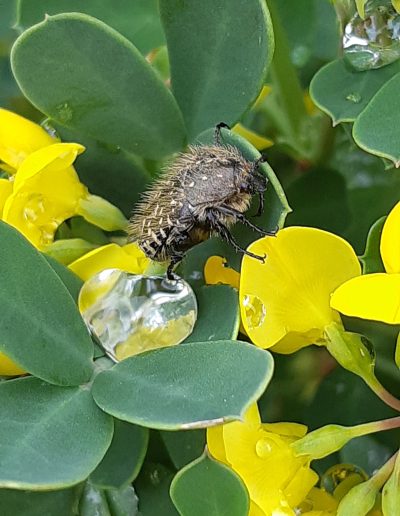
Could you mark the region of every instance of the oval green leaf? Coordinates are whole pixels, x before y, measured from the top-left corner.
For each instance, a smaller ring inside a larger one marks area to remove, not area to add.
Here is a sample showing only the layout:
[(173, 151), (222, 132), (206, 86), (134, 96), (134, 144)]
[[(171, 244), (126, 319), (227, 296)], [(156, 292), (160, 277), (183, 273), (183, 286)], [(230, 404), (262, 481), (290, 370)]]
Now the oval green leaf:
[(63, 282), (44, 257), (16, 230), (7, 224), (0, 222), (0, 239), (2, 243), (0, 253), (0, 304), (2, 312), (2, 322), (0, 326), (0, 350), (32, 374), (46, 381), (59, 385), (78, 385), (86, 382), (90, 379), (93, 369), (92, 357), (93, 347), (90, 336), (73, 299)]
[(18, 0), (17, 25), (20, 29), (25, 29), (43, 20), (46, 14), (53, 15), (65, 12), (78, 12), (90, 15), (106, 23), (119, 32), (133, 43), (143, 54), (155, 48), (160, 46), (164, 43), (164, 39), (157, 8), (157, 0), (84, 0), (38, 0)]
[(182, 111), (191, 140), (202, 131), (222, 121), (231, 125), (235, 123), (251, 105), (261, 90), (273, 53), (274, 46), (272, 25), (265, 1), (261, 0), (193, 0), (160, 0), (160, 14), (166, 36), (170, 62), (172, 90)]
[(41, 490), (58, 489), (76, 484), (84, 480), (98, 464), (104, 455), (110, 444), (113, 432), (113, 420), (96, 407), (88, 388), (76, 387), (67, 388), (50, 385), (35, 378), (31, 377), (0, 383), (0, 404), (2, 408), (0, 416), (0, 487), (19, 489)]
[(161, 438), (168, 452), (170, 458), (176, 469), (180, 469), (197, 458), (202, 454), (206, 444), (206, 432), (203, 428), (198, 430), (176, 431), (160, 431)]
[(171, 430), (199, 428), (234, 420), (240, 419), (248, 407), (258, 399), (266, 388), (272, 376), (273, 368), (273, 360), (271, 354), (250, 344), (236, 341), (214, 341), (193, 343), (155, 350), (128, 358), (116, 365), (110, 370), (100, 373), (95, 379), (92, 390), (95, 401), (102, 409), (120, 419), (152, 428)]
[(114, 422), (114, 433), (111, 445), (103, 459), (90, 476), (90, 482), (98, 488), (109, 489), (118, 489), (130, 483), (137, 477), (143, 462), (147, 448), (149, 436), (148, 429), (122, 421), (116, 419)]
[(2, 516), (49, 516), (55, 514), (58, 516), (71, 516), (75, 514), (75, 509), (77, 506), (82, 489), (80, 485), (69, 489), (47, 492), (25, 491), (6, 489), (0, 489), (0, 509)]
[(199, 342), (225, 340), (234, 340), (238, 335), (240, 320), (238, 293), (235, 289), (227, 285), (213, 285), (211, 286), (203, 286), (196, 291), (196, 296), (198, 304), (198, 317), (193, 332), (184, 342)]
[(223, 516), (247, 516), (249, 509), (249, 496), (246, 488), (240, 478), (232, 469), (205, 454), (184, 468), (173, 479), (170, 490), (171, 497), (181, 516)]
[(392, 77), (400, 71), (400, 61), (376, 70), (372, 70), (361, 72), (353, 70), (347, 65), (343, 59), (338, 59), (328, 64), (319, 70), (312, 80), (310, 86), (310, 94), (315, 104), (332, 118), (334, 126), (341, 122), (353, 122), (368, 104), (377, 91)]
[(132, 43), (102, 22), (84, 14), (70, 13), (51, 16), (24, 32), (14, 44), (11, 55), (13, 72), (22, 91), (35, 106), (52, 119), (60, 124), (107, 143), (119, 146), (151, 159), (157, 159), (182, 148), (185, 141), (184, 127), (178, 107), (170, 91)]
[(397, 129), (400, 123), (400, 101), (398, 93), (400, 88), (400, 72), (391, 79), (379, 90), (356, 120), (353, 127), (353, 137), (357, 144), (363, 149), (368, 152), (392, 161), (396, 167), (400, 167), (400, 138)]
[(80, 501), (79, 508), (79, 516), (138, 516), (138, 498), (132, 486), (129, 485), (123, 488), (119, 489), (101, 490), (87, 482)]

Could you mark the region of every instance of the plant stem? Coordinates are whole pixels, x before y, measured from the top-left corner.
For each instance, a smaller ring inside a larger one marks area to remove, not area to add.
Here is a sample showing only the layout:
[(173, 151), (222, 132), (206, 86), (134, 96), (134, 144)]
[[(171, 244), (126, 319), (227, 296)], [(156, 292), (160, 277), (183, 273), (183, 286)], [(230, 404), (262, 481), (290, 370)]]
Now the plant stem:
[(307, 116), (303, 96), (303, 91), (297, 75), (296, 69), (292, 63), (290, 56), (290, 50), (286, 35), (280, 21), (278, 12), (275, 4), (275, 0), (268, 0), (268, 5), (273, 23), (275, 42), (275, 51), (271, 67), (272, 87), (273, 93), (277, 95), (279, 99), (280, 108), (280, 116), (284, 118), (284, 123), (288, 138), (296, 142), (296, 147), (301, 147), (299, 140), (303, 120)]

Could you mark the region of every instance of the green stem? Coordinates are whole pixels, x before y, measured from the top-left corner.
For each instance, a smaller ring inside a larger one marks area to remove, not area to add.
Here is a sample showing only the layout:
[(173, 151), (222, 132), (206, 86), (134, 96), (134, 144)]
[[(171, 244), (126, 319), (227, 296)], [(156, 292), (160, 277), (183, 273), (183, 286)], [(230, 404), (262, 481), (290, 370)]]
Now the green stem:
[(376, 377), (374, 371), (374, 360), (365, 344), (363, 343), (362, 336), (354, 333), (346, 332), (340, 323), (332, 323), (324, 328), (327, 349), (340, 365), (346, 369), (361, 377), (374, 393), (386, 404), (395, 410), (400, 412), (400, 401), (385, 389)]
[(307, 115), (305, 107), (302, 88), (298, 78), (296, 70), (291, 60), (290, 54), (290, 50), (286, 35), (279, 18), (279, 14), (275, 5), (275, 0), (268, 0), (268, 6), (270, 11), (273, 24), (275, 41), (275, 51), (271, 67), (272, 87), (274, 93), (279, 97), (281, 112), (281, 116), (284, 120), (288, 137), (296, 143), (296, 147), (301, 147), (300, 136), (303, 121)]
[(358, 425), (352, 427), (352, 431), (354, 431), (353, 437), (357, 437), (377, 432), (389, 430), (397, 428), (400, 428), (400, 416), (396, 417), (383, 420), (375, 421)]

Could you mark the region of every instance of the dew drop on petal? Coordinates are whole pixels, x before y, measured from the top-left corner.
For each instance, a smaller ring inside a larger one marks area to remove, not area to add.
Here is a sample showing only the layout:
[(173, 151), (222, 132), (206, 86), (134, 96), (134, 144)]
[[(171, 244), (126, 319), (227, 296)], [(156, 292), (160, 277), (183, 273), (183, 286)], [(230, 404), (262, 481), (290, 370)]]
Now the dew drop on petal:
[(369, 0), (365, 7), (365, 19), (361, 18), (357, 12), (345, 27), (343, 37), (343, 44), (344, 56), (348, 63), (356, 70), (361, 71), (379, 68), (395, 61), (400, 58), (400, 15), (398, 15), (391, 5), (381, 5), (375, 0)]
[(259, 439), (256, 443), (256, 454), (261, 458), (265, 458), (272, 452), (273, 448), (272, 444), (269, 440), (264, 438), (265, 439)]
[(245, 309), (245, 315), (248, 328), (251, 329), (257, 328), (263, 324), (266, 314), (266, 308), (260, 298), (254, 295), (249, 294), (244, 296), (242, 303)]
[(170, 282), (166, 277), (136, 275), (116, 269), (107, 269), (90, 278), (82, 287), (79, 298), (79, 307), (88, 328), (110, 357), (117, 362), (130, 356), (152, 349), (180, 344), (192, 332), (197, 316), (197, 304), (195, 296), (189, 284), (181, 278)]

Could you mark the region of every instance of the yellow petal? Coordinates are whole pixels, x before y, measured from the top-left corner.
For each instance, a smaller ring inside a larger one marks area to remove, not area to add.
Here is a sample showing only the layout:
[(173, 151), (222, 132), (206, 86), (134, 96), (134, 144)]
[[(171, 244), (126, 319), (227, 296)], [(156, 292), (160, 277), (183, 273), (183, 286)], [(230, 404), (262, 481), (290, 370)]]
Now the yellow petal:
[(205, 265), (204, 270), (205, 282), (210, 285), (219, 283), (231, 285), (233, 287), (239, 289), (240, 274), (233, 269), (226, 266), (226, 259), (219, 256), (210, 256)]
[(19, 366), (4, 354), (0, 352), (0, 376), (18, 376), (26, 373), (26, 371)]
[[(112, 268), (116, 268), (136, 274), (142, 273), (148, 264), (148, 260), (140, 249), (134, 244), (129, 244), (128, 251), (125, 248), (112, 243), (93, 250), (71, 263), (69, 267), (72, 271), (85, 281), (102, 270)], [(134, 247), (136, 252), (132, 252)]]
[(284, 353), (290, 353), (304, 346), (317, 342), (323, 338), (323, 328), (330, 323), (340, 320), (339, 315), (330, 308), (330, 295), (340, 285), (349, 279), (361, 273), (359, 262), (353, 249), (346, 241), (333, 234), (315, 228), (290, 227), (280, 231), (275, 238), (266, 237), (256, 241), (249, 247), (250, 251), (259, 255), (266, 255), (265, 263), (247, 256), (243, 258), (240, 282), (240, 298), (242, 321), (248, 335), (255, 344), (263, 348), (269, 348), (274, 346), (274, 350)]
[(43, 147), (56, 143), (58, 140), (52, 137), (43, 129), (38, 125), (16, 114), (4, 109), (0, 109), (0, 161), (4, 162), (14, 169), (17, 169), (24, 159), (33, 152)]
[(30, 189), (34, 189), (37, 185), (38, 175), (42, 176), (45, 173), (47, 178), (54, 174), (53, 182), (58, 178), (58, 174), (65, 169), (68, 169), (71, 176), (74, 175), (74, 180), (79, 181), (75, 171), (71, 166), (78, 154), (81, 154), (85, 149), (82, 145), (74, 143), (58, 143), (42, 148), (31, 154), (23, 161), (16, 175), (14, 185), (14, 193), (26, 185), (27, 181)]
[(249, 512), (248, 516), (266, 516), (265, 512), (253, 501), (251, 499), (250, 502)]
[(255, 148), (259, 150), (263, 150), (272, 146), (273, 145), (273, 141), (243, 126), (242, 124), (238, 123), (233, 127), (232, 131), (237, 134), (241, 136), (250, 142)]
[(25, 192), (13, 193), (6, 201), (3, 212), (3, 220), (17, 229), (37, 248), (42, 249), (53, 241), (55, 232), (60, 224), (66, 219), (72, 216), (74, 211), (70, 210), (39, 193), (31, 192)]
[(13, 189), (13, 183), (7, 179), (1, 178), (0, 179), (0, 218), (2, 215), (4, 206), (7, 199), (12, 193)]
[(380, 247), (381, 256), (386, 270), (389, 273), (400, 273), (400, 201), (392, 210), (389, 214), (386, 220), (382, 231)]
[(392, 4), (394, 8), (397, 12), (398, 13), (400, 13), (400, 0), (392, 0)]
[(333, 294), (331, 300), (331, 307), (344, 314), (365, 319), (380, 321), (390, 324), (400, 324), (400, 274), (396, 274), (374, 273), (354, 278), (340, 286)]
[(279, 423), (263, 423), (262, 428), (266, 431), (276, 433), (282, 436), (294, 438), (300, 438), (307, 434), (307, 426), (301, 424), (295, 423), (277, 422)]
[(226, 457), (225, 447), (223, 437), (223, 425), (216, 426), (207, 428), (207, 443), (208, 449), (211, 455), (216, 459), (226, 464), (229, 464)]
[(297, 507), (305, 498), (313, 487), (317, 483), (319, 479), (318, 474), (311, 470), (308, 464), (306, 464), (298, 469), (288, 484), (284, 489), (284, 492), (287, 500), (291, 507)]

